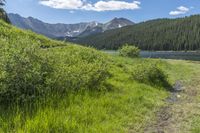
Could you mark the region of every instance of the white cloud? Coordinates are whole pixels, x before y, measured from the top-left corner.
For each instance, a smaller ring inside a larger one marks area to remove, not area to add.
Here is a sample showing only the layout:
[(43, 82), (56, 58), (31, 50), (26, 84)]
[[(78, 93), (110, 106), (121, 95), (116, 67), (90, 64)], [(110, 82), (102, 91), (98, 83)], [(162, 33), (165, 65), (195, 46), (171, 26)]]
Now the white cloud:
[(182, 6), (181, 6), (176, 9), (178, 10), (173, 11), (172, 10), (169, 14), (173, 16), (175, 16), (185, 14), (190, 11), (190, 9), (186, 7)]
[(139, 9), (141, 3), (138, 1), (128, 2), (120, 0), (111, 0), (105, 1), (101, 0), (95, 3), (89, 3), (85, 0), (43, 0), (39, 2), (40, 4), (54, 8), (61, 9), (67, 9), (80, 10), (97, 11), (108, 11), (125, 10), (132, 10)]
[(41, 0), (39, 3), (43, 5), (48, 6), (53, 8), (62, 9), (78, 9), (82, 7), (83, 5), (83, 1), (81, 0)]
[(130, 3), (123, 1), (109, 0), (111, 1), (99, 1), (96, 3), (92, 5), (93, 4), (88, 4), (82, 8), (86, 10), (102, 11), (107, 11), (122, 10), (132, 10), (139, 9), (140, 2), (136, 1), (134, 1)]

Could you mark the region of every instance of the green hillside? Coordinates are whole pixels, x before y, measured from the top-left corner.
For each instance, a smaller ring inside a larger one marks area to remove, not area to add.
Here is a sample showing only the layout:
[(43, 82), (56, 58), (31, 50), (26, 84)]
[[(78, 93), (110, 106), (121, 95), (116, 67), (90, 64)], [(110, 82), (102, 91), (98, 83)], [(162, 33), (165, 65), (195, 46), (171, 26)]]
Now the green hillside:
[(136, 59), (109, 55), (93, 49), (79, 46), (74, 44), (55, 41), (49, 39), (31, 32), (20, 30), (12, 26), (0, 21), (0, 132), (5, 133), (63, 133), (67, 132), (74, 133), (90, 133), (142, 132), (147, 123), (155, 119), (155, 112), (165, 104), (164, 100), (168, 95), (172, 85), (177, 79), (184, 80), (190, 79), (195, 72), (192, 68), (200, 70), (198, 65), (189, 63), (182, 61), (175, 63), (168, 61), (134, 58)]
[(37, 45), (44, 48), (55, 47), (68, 45), (57, 41), (50, 40), (47, 38), (41, 35), (37, 35), (34, 33), (30, 31), (21, 30), (12, 26), (7, 24), (0, 20), (0, 38), (5, 40), (3, 41), (5, 41), (10, 44), (11, 43), (16, 43), (14, 42), (19, 41), (23, 39), (26, 40), (30, 40), (32, 44)]
[(126, 43), (135, 45), (142, 49), (143, 50), (176, 50), (174, 51), (183, 50), (196, 50), (200, 49), (200, 15), (196, 15), (188, 17), (175, 19), (160, 19), (144, 22), (131, 26), (126, 27), (119, 29), (108, 31), (101, 34), (89, 36), (84, 38), (79, 38), (76, 42), (85, 45), (94, 47), (100, 49), (117, 49)]

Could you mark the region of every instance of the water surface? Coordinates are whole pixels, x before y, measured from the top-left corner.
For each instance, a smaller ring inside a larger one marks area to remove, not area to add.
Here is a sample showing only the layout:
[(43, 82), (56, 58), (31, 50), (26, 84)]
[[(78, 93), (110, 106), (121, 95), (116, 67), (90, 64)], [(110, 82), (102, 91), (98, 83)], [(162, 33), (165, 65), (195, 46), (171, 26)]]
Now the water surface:
[[(200, 61), (200, 52), (185, 52), (179, 51), (181, 52), (169, 51), (162, 51), (158, 52), (152, 51), (141, 51), (140, 54), (141, 57), (146, 58), (155, 58), (170, 59), (185, 60), (187, 60)], [(113, 54), (113, 55), (118, 54), (118, 52), (113, 50), (113, 51), (107, 50), (109, 51), (105, 51), (106, 53)]]

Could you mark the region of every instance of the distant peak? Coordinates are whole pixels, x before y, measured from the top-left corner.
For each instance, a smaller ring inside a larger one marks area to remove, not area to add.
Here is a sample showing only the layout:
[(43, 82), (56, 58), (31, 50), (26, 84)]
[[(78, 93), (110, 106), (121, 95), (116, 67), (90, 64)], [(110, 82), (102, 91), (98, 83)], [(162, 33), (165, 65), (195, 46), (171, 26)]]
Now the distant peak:
[(132, 21), (122, 17), (120, 18), (115, 17), (115, 18), (108, 22), (109, 23), (125, 23), (129, 25), (131, 25), (135, 23), (133, 22)]
[(8, 15), (12, 16), (10, 15), (15, 16), (21, 17), (19, 14), (15, 13), (8, 13)]
[(28, 19), (36, 19), (34, 18), (30, 16), (29, 15)]
[(119, 18), (115, 17), (115, 18), (110, 21), (120, 21), (121, 19), (121, 21), (125, 20), (126, 21), (131, 21), (125, 18)]

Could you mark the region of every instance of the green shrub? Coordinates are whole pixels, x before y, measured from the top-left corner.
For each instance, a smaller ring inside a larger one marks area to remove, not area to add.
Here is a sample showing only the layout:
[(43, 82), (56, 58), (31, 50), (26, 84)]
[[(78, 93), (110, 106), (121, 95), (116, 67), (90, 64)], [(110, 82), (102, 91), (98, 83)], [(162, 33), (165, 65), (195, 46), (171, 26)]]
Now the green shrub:
[(0, 66), (0, 101), (8, 102), (21, 101), (29, 101), (41, 96), (45, 95), (46, 80), (48, 76), (52, 70), (51, 66), (48, 63), (48, 59), (45, 58), (41, 55), (39, 50), (40, 48), (39, 46), (30, 44), (30, 40), (23, 38), (23, 40), (16, 40), (16, 41), (9, 44), (4, 41), (0, 39), (0, 61), (1, 59)]
[(127, 45), (124, 45), (120, 50), (119, 48), (119, 52), (120, 56), (127, 57), (136, 58), (134, 57), (139, 57), (140, 52), (139, 48), (134, 46), (130, 46), (126, 44)]
[(48, 49), (42, 50), (39, 46), (35, 45), (31, 45), (29, 40), (23, 39), (23, 41), (18, 41), (8, 44), (0, 39), (0, 60), (1, 58), (0, 67), (0, 101), (4, 101), (9, 102), (18, 101), (23, 102), (45, 97), (49, 95), (64, 95), (70, 91), (78, 91), (83, 89), (88, 90), (95, 90), (104, 89), (104, 83), (109, 76), (107, 58), (104, 54), (91, 49), (75, 46), (69, 46), (65, 48), (58, 48)]
[[(50, 40), (42, 36), (39, 36), (29, 31), (24, 32), (13, 27), (7, 24), (0, 21), (3, 25), (0, 25), (0, 102), (4, 102), (11, 103), (15, 101), (19, 102), (32, 101), (36, 99), (49, 97), (49, 95), (53, 96), (56, 95), (60, 96), (65, 94), (70, 91), (89, 90), (100, 90), (105, 88), (104, 83), (109, 76), (109, 65), (107, 55), (90, 48), (83, 47), (64, 43)], [(66, 46), (57, 48), (53, 46)], [(47, 46), (44, 50), (43, 46)]]
[(144, 63), (141, 63), (135, 66), (133, 70), (132, 71), (132, 78), (137, 81), (142, 83), (149, 84), (155, 86), (169, 86), (169, 84), (167, 80), (167, 76), (164, 71), (163, 71), (159, 65), (161, 64), (158, 62), (150, 62), (152, 63), (148, 62), (149, 63), (142, 62)]
[(54, 86), (51, 88), (57, 88), (58, 90), (61, 94), (71, 90), (75, 91), (84, 89), (89, 90), (98, 90), (103, 88), (103, 84), (105, 81), (109, 76), (109, 71), (108, 73), (109, 67), (106, 55), (103, 54), (94, 50), (88, 48), (73, 46), (69, 46), (65, 48), (49, 49), (49, 50), (47, 54), (49, 55), (51, 59), (53, 59), (55, 63), (53, 63), (54, 72), (48, 80), (49, 83)]

